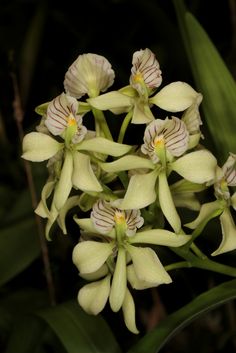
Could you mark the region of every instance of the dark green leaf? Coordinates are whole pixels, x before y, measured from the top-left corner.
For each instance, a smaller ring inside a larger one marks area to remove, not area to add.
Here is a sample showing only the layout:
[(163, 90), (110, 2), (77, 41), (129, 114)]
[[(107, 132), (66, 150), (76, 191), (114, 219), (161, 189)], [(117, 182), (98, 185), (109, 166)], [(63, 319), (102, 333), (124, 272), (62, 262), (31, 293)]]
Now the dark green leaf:
[(78, 303), (74, 301), (70, 301), (49, 309), (38, 312), (37, 314), (46, 321), (57, 335), (66, 349), (68, 353), (122, 353), (109, 327), (100, 315), (98, 316), (92, 316), (88, 315), (79, 307)]
[(222, 304), (232, 299), (236, 298), (236, 280), (233, 280), (222, 284), (200, 295), (188, 304), (172, 314), (171, 314), (163, 321), (152, 331), (144, 336), (138, 343), (130, 349), (128, 353), (155, 353), (159, 352), (162, 347), (181, 329), (196, 319), (200, 316)]
[(0, 228), (0, 286), (8, 281), (18, 274), (28, 266), (38, 257), (40, 253), (40, 249), (37, 231), (35, 225), (35, 221), (33, 217), (23, 219), (23, 220), (19, 222), (5, 228)]

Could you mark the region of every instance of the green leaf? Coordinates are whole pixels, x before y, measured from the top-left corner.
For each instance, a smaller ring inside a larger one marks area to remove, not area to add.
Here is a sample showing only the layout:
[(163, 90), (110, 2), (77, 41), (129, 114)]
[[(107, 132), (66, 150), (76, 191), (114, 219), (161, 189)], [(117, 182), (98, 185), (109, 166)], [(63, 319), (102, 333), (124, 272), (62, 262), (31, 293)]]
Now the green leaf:
[(217, 154), (219, 159), (224, 162), (228, 156), (228, 151), (236, 152), (236, 141), (235, 137), (236, 125), (235, 113), (236, 99), (236, 85), (234, 79), (216, 48), (206, 32), (192, 14), (186, 11), (183, 0), (174, 0), (178, 20), (185, 47), (190, 63), (195, 81), (199, 91), (203, 94), (203, 98), (202, 107), (209, 131)]
[(138, 341), (138, 343), (131, 348), (127, 353), (142, 353), (146, 352), (151, 353), (155, 353), (159, 352), (162, 347), (181, 329), (202, 315), (218, 306), (223, 304), (228, 301), (236, 298), (236, 279), (232, 280), (233, 281), (226, 282), (203, 293), (186, 305), (172, 314), (171, 314), (163, 321), (153, 330)]
[(52, 308), (46, 309), (36, 313), (47, 322), (59, 338), (66, 349), (68, 353), (76, 353), (80, 352), (87, 353), (122, 353), (109, 327), (100, 315), (96, 316), (90, 316), (84, 312), (76, 301), (70, 301)]
[(5, 228), (1, 228), (0, 233), (0, 286), (4, 284), (18, 274), (28, 266), (39, 256), (40, 252), (40, 248), (34, 218), (30, 217), (23, 220)]

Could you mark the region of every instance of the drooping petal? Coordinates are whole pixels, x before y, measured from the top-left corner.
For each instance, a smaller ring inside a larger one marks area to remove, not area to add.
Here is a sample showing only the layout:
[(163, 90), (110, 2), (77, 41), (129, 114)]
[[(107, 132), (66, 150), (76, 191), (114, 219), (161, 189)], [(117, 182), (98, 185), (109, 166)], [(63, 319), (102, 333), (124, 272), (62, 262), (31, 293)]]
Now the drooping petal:
[(96, 315), (100, 313), (104, 308), (108, 299), (109, 294), (110, 290), (110, 275), (109, 275), (104, 278), (105, 279), (88, 284), (81, 288), (78, 294), (78, 301), (81, 307), (89, 314)]
[(168, 183), (165, 171), (162, 171), (159, 176), (159, 181), (158, 194), (160, 206), (163, 213), (169, 223), (174, 230), (177, 234), (180, 232), (181, 228), (181, 221), (174, 204), (170, 189)]
[(215, 201), (203, 204), (201, 207), (199, 214), (195, 220), (184, 225), (187, 227), (191, 229), (193, 229), (197, 228), (200, 224), (206, 220), (209, 220), (215, 216), (213, 215), (218, 215), (218, 214), (223, 212), (223, 210), (219, 201), (217, 200), (215, 200)]
[(109, 300), (112, 311), (117, 312), (121, 307), (123, 303), (126, 291), (127, 282), (126, 281), (126, 256), (125, 249), (121, 247), (118, 251), (118, 254), (116, 263), (115, 270), (112, 281), (110, 294), (109, 296)]
[(231, 197), (231, 204), (235, 211), (236, 209), (236, 193), (235, 191)]
[(94, 241), (84, 241), (77, 244), (73, 250), (72, 257), (73, 262), (81, 273), (84, 274), (91, 273), (96, 271), (104, 264), (108, 257), (112, 254), (113, 250), (113, 243), (102, 243)]
[(70, 192), (72, 188), (72, 182), (73, 162), (73, 157), (71, 152), (67, 151), (65, 155), (65, 159), (61, 171), (59, 180), (55, 188), (54, 194), (53, 201), (52, 201), (58, 211), (62, 210), (61, 209), (64, 205), (69, 196)]
[(92, 97), (98, 96), (100, 91), (104, 92), (113, 84), (115, 75), (110, 63), (105, 57), (95, 54), (89, 53), (87, 54), (79, 55), (77, 59), (71, 65), (65, 75), (64, 86), (67, 93), (76, 98), (79, 98), (86, 94)]
[(63, 234), (67, 234), (66, 223), (66, 216), (69, 210), (76, 206), (78, 206), (79, 201), (80, 197), (81, 196), (74, 195), (76, 196), (69, 197), (62, 208), (61, 209), (59, 213), (58, 219), (57, 220), (58, 224), (62, 230), (63, 232)]
[(94, 173), (93, 169), (92, 169), (89, 156), (79, 152), (74, 152), (73, 157), (73, 167), (72, 182), (75, 187), (83, 191), (92, 192), (101, 192), (102, 188), (97, 178)]
[(147, 174), (137, 174), (132, 176), (129, 183), (124, 199), (120, 206), (121, 209), (140, 209), (145, 207), (153, 203), (156, 199), (156, 192), (155, 187), (158, 174), (158, 170), (154, 170)]
[(160, 69), (159, 63), (156, 58), (154, 53), (150, 49), (146, 48), (145, 50), (136, 51), (133, 55), (132, 63), (133, 65), (131, 71), (130, 82), (131, 86), (135, 88), (142, 96), (143, 94), (142, 85), (140, 81), (143, 81), (148, 88), (152, 90), (160, 86), (162, 82), (162, 73)]
[(122, 109), (119, 113), (127, 111), (127, 110), (132, 108), (133, 104), (133, 98), (129, 96), (118, 91), (113, 91), (101, 95), (97, 97), (87, 99), (87, 102), (93, 107), (100, 110), (105, 110)]
[(135, 307), (133, 299), (131, 294), (129, 290), (126, 287), (126, 291), (124, 300), (122, 305), (122, 309), (124, 318), (124, 321), (126, 326), (129, 330), (130, 331), (135, 334), (138, 334), (139, 332), (136, 326), (135, 317)]
[(41, 133), (36, 132), (32, 132), (24, 136), (23, 143), (23, 153), (22, 158), (34, 162), (39, 162), (47, 160), (52, 157), (65, 146), (63, 145), (65, 144), (57, 142), (56, 140), (49, 136)]
[(155, 167), (154, 165), (149, 159), (140, 157), (135, 155), (128, 155), (118, 159), (115, 161), (107, 163), (101, 163), (99, 164), (103, 170), (109, 173), (113, 173), (126, 170), (136, 169), (141, 168), (154, 169)]
[(222, 240), (218, 248), (210, 255), (214, 256), (228, 252), (236, 249), (236, 227), (232, 216), (229, 208), (226, 208), (220, 216), (220, 220), (222, 232)]
[(139, 248), (128, 244), (127, 249), (131, 257), (136, 275), (140, 279), (138, 280), (144, 281), (150, 284), (159, 285), (165, 283), (167, 284), (172, 282), (171, 278), (164, 268), (157, 256), (155, 252), (150, 248)]
[(77, 150), (83, 151), (89, 151), (101, 153), (107, 155), (118, 157), (128, 152), (129, 152), (132, 147), (132, 146), (127, 145), (114, 142), (101, 137), (97, 137), (92, 139), (84, 140), (77, 146)]
[(36, 214), (43, 218), (48, 218), (50, 213), (50, 212), (47, 205), (47, 200), (50, 196), (53, 190), (55, 185), (55, 181), (54, 180), (52, 181), (48, 181), (44, 186), (41, 193), (41, 200), (38, 205), (35, 211)]
[(200, 151), (195, 151), (185, 155), (181, 157), (172, 163), (171, 164), (171, 169), (175, 171), (184, 178), (192, 182), (197, 183), (204, 183), (209, 182), (214, 180), (216, 171), (217, 161), (215, 157), (207, 150), (198, 150)]
[(173, 112), (177, 112), (182, 111), (186, 109), (192, 105), (196, 99), (198, 94), (188, 83), (177, 81), (179, 82), (174, 82), (168, 85), (163, 88), (154, 96), (149, 99), (149, 102), (154, 104), (163, 109), (167, 111)]
[(141, 231), (137, 232), (133, 237), (129, 238), (129, 242), (132, 244), (152, 244), (165, 246), (178, 247), (183, 245), (190, 240), (190, 236), (188, 235), (180, 234), (176, 234), (167, 230), (161, 229), (150, 229), (152, 230)]

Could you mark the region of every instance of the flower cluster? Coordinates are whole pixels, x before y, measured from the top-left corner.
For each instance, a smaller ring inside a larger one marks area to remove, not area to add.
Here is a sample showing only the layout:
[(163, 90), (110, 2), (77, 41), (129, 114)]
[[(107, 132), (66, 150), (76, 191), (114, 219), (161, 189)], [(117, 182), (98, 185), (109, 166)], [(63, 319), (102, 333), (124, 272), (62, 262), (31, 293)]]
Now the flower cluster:
[[(23, 158), (30, 161), (37, 162), (47, 161), (48, 179), (42, 190), (41, 199), (35, 212), (47, 220), (45, 234), (50, 239), (51, 228), (56, 223), (67, 234), (65, 218), (68, 211), (76, 206), (83, 212), (90, 212), (90, 218), (73, 217), (80, 229), (80, 236), (73, 252), (73, 262), (78, 269), (80, 276), (90, 282), (80, 289), (78, 296), (79, 303), (87, 313), (95, 315), (102, 311), (108, 300), (112, 311), (116, 312), (122, 309), (126, 326), (132, 333), (138, 333), (135, 320), (135, 308), (131, 291), (144, 289), (170, 283), (172, 280), (151, 245), (165, 246), (171, 248), (180, 248), (193, 242), (191, 234), (185, 234), (184, 227), (194, 230), (195, 234), (213, 217), (220, 216), (223, 239), (218, 249), (213, 252), (212, 256), (236, 249), (236, 230), (230, 210), (231, 205), (236, 210), (236, 194), (230, 195), (229, 187), (236, 187), (236, 156), (232, 152), (224, 166), (220, 168), (214, 155), (200, 144), (200, 140), (203, 136), (200, 129), (202, 122), (199, 111), (199, 107), (203, 97), (185, 82), (174, 82), (162, 87), (162, 72), (156, 56), (149, 48), (133, 53), (131, 72), (128, 85), (118, 90), (106, 92), (114, 82), (115, 74), (108, 60), (102, 56), (90, 53), (81, 55), (74, 61), (65, 74), (64, 83), (64, 91), (50, 101), (37, 107), (36, 111), (42, 118), (35, 132), (28, 133), (23, 140)], [(123, 143), (129, 124), (140, 124), (144, 126), (143, 139), (137, 147)], [(105, 117), (106, 111), (123, 118), (116, 142), (113, 137)], [(177, 207), (186, 207), (195, 211), (201, 211), (195, 221), (183, 225)], [(214, 188), (216, 200), (210, 203), (201, 205), (195, 194), (210, 187)], [(166, 118), (162, 119), (154, 113), (156, 107), (165, 112)], [(161, 215), (164, 223), (158, 222), (157, 215)], [(170, 184), (172, 175), (177, 179)], [(87, 126), (94, 126), (93, 130), (89, 130)]]

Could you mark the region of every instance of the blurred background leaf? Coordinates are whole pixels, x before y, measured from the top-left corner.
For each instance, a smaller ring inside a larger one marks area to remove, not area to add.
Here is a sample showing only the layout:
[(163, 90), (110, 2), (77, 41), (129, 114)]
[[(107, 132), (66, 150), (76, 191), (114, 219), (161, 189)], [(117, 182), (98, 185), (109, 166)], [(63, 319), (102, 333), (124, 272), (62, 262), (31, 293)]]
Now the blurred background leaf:
[(209, 37), (204, 29), (194, 16), (188, 11), (187, 11), (183, 0), (174, 0), (178, 21), (185, 47), (189, 60), (196, 85), (198, 89), (203, 95), (202, 107), (204, 114), (204, 121), (206, 121), (210, 134), (209, 138), (212, 139), (217, 156), (222, 164), (228, 158), (229, 151), (235, 153), (236, 149), (236, 141), (235, 137), (236, 125), (236, 115), (235, 111), (236, 101), (236, 84), (234, 78), (225, 63), (217, 49)]

